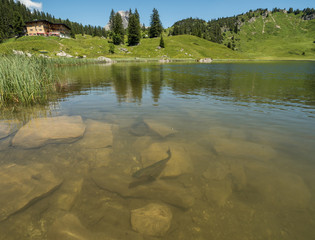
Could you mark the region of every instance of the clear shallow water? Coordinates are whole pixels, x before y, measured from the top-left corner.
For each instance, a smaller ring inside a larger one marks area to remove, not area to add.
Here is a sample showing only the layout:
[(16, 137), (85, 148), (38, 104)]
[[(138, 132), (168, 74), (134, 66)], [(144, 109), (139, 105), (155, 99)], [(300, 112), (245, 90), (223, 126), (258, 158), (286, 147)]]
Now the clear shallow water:
[[(38, 186), (43, 186), (45, 178), (41, 180), (38, 174), (56, 179), (56, 186), (46, 194), (28, 198), (33, 200), (10, 215), (0, 223), (0, 239), (58, 239), (65, 232), (91, 239), (156, 239), (134, 231), (130, 222), (131, 210), (143, 207), (150, 203), (159, 203), (167, 206), (173, 214), (170, 227), (162, 239), (313, 239), (315, 235), (315, 211), (314, 207), (315, 179), (315, 118), (315, 64), (311, 62), (267, 62), (259, 63), (175, 64), (135, 64), (93, 65), (60, 69), (60, 77), (64, 83), (64, 90), (59, 101), (44, 109), (28, 109), (21, 113), (10, 115), (26, 124), (31, 119), (38, 117), (69, 116), (81, 116), (86, 127), (85, 135), (72, 143), (47, 144), (33, 149), (24, 149), (11, 144), (16, 132), (0, 140), (0, 160), (2, 173), (10, 169), (19, 169), (12, 173), (13, 178), (20, 179), (24, 169), (35, 169), (32, 178), (39, 181)], [(172, 153), (172, 158), (156, 181), (143, 184), (132, 189), (126, 187), (134, 180), (131, 176), (134, 172), (164, 158), (168, 147)], [(3, 201), (21, 197), (28, 190), (24, 188), (17, 193), (0, 196)], [(110, 141), (108, 146), (98, 146), (103, 141)], [(106, 126), (110, 126), (111, 132), (105, 132)]]

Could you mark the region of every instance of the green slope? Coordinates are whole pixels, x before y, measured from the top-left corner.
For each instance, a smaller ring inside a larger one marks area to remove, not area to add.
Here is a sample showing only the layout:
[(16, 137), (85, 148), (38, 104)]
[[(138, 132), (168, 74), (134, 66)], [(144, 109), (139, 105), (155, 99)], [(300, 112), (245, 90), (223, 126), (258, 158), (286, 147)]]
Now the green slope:
[[(45, 50), (49, 52), (46, 54), (52, 57), (61, 50), (73, 56), (81, 56), (85, 55), (89, 58), (95, 58), (100, 56), (104, 56), (112, 58), (155, 58), (159, 59), (166, 56), (169, 58), (188, 58), (196, 59), (209, 57), (216, 59), (291, 59), (304, 60), (315, 59), (315, 19), (311, 20), (302, 20), (302, 14), (287, 13), (280, 11), (281, 12), (268, 13), (268, 17), (258, 12), (255, 13), (255, 18), (248, 19), (245, 14), (238, 16), (239, 19), (243, 18), (247, 19), (241, 24), (240, 31), (236, 34), (229, 31), (224, 34), (224, 44), (218, 44), (190, 35), (184, 35), (164, 37), (166, 49), (158, 49), (159, 39), (142, 39), (140, 45), (132, 47), (124, 45), (116, 46), (115, 54), (109, 54), (109, 43), (107, 39), (96, 37), (76, 35), (77, 39), (61, 39), (54, 37), (24, 37), (17, 39), (11, 39), (0, 45), (0, 53), (12, 53), (12, 50), (20, 50), (34, 54), (39, 54), (39, 50)], [(235, 51), (227, 48), (228, 44), (235, 46)], [(128, 49), (127, 53), (120, 49)]]
[[(301, 59), (299, 60), (308, 59), (315, 59), (315, 19), (311, 20), (302, 20), (301, 14), (295, 15), (294, 13), (288, 14), (284, 12), (277, 12), (275, 13), (269, 13), (267, 17), (260, 15), (249, 21), (245, 22), (238, 34), (226, 33), (224, 42), (226, 45), (230, 42), (235, 44), (237, 50), (241, 53), (247, 54), (249, 57), (261, 59)], [(233, 34), (235, 41), (232, 40)]]
[[(0, 45), (0, 53), (12, 53), (13, 50), (18, 50), (35, 54), (40, 54), (40, 50), (45, 50), (47, 51), (46, 55), (53, 57), (61, 50), (73, 56), (81, 56), (85, 55), (89, 58), (95, 58), (100, 56), (104, 56), (112, 58), (133, 58), (137, 57), (142, 58), (161, 58), (164, 56), (171, 58), (189, 58), (196, 59), (209, 57), (216, 59), (238, 59), (247, 58), (247, 56), (232, 50), (222, 45), (207, 41), (197, 37), (188, 35), (164, 37), (165, 45), (165, 49), (158, 49), (160, 39), (142, 39), (140, 45), (132, 47), (126, 46), (127, 45), (116, 46), (115, 54), (109, 54), (109, 44), (107, 39), (96, 37), (76, 35), (76, 39), (62, 39), (55, 37), (24, 37), (17, 39), (11, 39)], [(123, 48), (127, 49), (128, 53), (121, 50)]]
[(139, 57), (152, 57), (156, 58), (158, 57), (167, 56), (173, 58), (193, 58), (195, 59), (209, 57), (216, 59), (241, 59), (247, 57), (235, 51), (229, 49), (223, 45), (218, 44), (190, 35), (183, 35), (179, 36), (172, 36), (164, 38), (166, 48), (158, 50), (159, 43), (160, 39), (143, 39), (139, 46), (129, 48), (133, 55)]

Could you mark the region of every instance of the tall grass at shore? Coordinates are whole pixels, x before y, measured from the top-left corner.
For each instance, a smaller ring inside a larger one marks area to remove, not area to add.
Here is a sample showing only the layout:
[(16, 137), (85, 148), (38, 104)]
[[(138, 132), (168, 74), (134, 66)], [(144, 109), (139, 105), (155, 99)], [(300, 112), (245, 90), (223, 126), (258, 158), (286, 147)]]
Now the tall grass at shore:
[(51, 65), (51, 61), (48, 59), (40, 57), (12, 56), (0, 56), (0, 106), (4, 106), (10, 104), (28, 105), (39, 104), (47, 102), (50, 93), (52, 93), (55, 89), (55, 84), (58, 80), (54, 74)]
[(57, 58), (46, 58), (47, 63), (53, 65), (57, 66), (72, 65), (79, 65), (90, 64), (101, 63), (101, 61), (97, 61), (96, 59), (78, 58), (72, 58), (61, 57)]

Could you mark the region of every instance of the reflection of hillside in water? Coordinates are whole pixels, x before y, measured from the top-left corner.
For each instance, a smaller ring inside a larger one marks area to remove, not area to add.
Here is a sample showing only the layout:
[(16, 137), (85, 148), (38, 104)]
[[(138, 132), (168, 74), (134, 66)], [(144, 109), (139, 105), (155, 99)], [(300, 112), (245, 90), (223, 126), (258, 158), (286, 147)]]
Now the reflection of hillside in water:
[(188, 95), (197, 95), (221, 97), (228, 101), (253, 102), (256, 103), (277, 104), (277, 102), (286, 102), (286, 104), (292, 104), (313, 105), (315, 97), (314, 70), (312, 68), (312, 63), (291, 64), (278, 62), (278, 63), (252, 63), (242, 64), (234, 63), (202, 65), (188, 64), (183, 65), (175, 64), (164, 65), (154, 64), (118, 64), (105, 66), (99, 65), (91, 65), (78, 67), (74, 67), (63, 69), (61, 78), (68, 81), (61, 93), (61, 98), (74, 95), (88, 94), (88, 91), (114, 91), (117, 97), (117, 102), (136, 102), (141, 103), (145, 93), (150, 93), (151, 97), (155, 102), (159, 102), (162, 93), (168, 89), (172, 90), (173, 94)]

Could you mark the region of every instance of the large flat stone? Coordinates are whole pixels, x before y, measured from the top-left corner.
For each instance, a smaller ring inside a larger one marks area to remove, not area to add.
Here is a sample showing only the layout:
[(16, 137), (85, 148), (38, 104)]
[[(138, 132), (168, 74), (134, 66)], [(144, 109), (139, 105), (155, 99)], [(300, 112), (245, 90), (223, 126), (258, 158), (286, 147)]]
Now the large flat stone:
[(85, 133), (83, 137), (78, 143), (82, 147), (91, 149), (104, 148), (112, 146), (113, 142), (113, 132), (116, 127), (116, 125), (106, 123), (93, 120), (90, 119), (86, 121), (86, 125), (87, 125)]
[(172, 127), (168, 125), (152, 119), (144, 119), (144, 123), (153, 131), (162, 137), (166, 137), (173, 134), (177, 133), (177, 131)]
[(48, 240), (96, 240), (101, 239), (108, 240), (112, 240), (112, 238), (108, 237), (104, 234), (96, 233), (94, 233), (88, 230), (75, 215), (69, 213), (56, 220), (48, 231)]
[(47, 167), (43, 165), (39, 164), (31, 165), (27, 166), (23, 166), (12, 164), (10, 165), (2, 166), (0, 172), (0, 221), (7, 219), (11, 215), (29, 206), (38, 200), (45, 197), (59, 187), (62, 182), (62, 180), (56, 177), (52, 171)]
[(150, 145), (147, 149), (143, 150), (141, 154), (143, 167), (147, 167), (159, 161), (168, 157), (167, 152), (169, 148), (171, 152), (171, 158), (166, 164), (165, 168), (159, 177), (176, 177), (183, 174), (192, 172), (193, 166), (192, 168), (192, 163), (188, 152), (185, 147), (180, 144), (171, 142), (167, 142), (165, 143), (154, 143)]
[(32, 120), (25, 125), (19, 130), (15, 136), (12, 141), (12, 145), (16, 147), (29, 148), (34, 148), (42, 146), (49, 143), (67, 143), (72, 142), (83, 135), (85, 131), (85, 126), (82, 120), (81, 116), (59, 116), (61, 117), (43, 118), (37, 118)]
[(308, 186), (306, 184), (302, 178), (298, 175), (268, 166), (257, 165), (253, 167), (251, 166), (247, 166), (248, 185), (248, 189), (244, 189), (245, 191), (248, 190), (251, 192), (256, 192), (257, 198), (262, 202), (271, 206), (279, 208), (296, 209), (304, 209), (308, 207), (311, 201), (312, 196)]
[(242, 157), (260, 160), (264, 161), (266, 160), (270, 160), (276, 157), (277, 155), (276, 151), (271, 147), (267, 145), (255, 143), (253, 142), (234, 139), (219, 138), (215, 140), (214, 145), (215, 151), (221, 156), (235, 157), (242, 158)]

